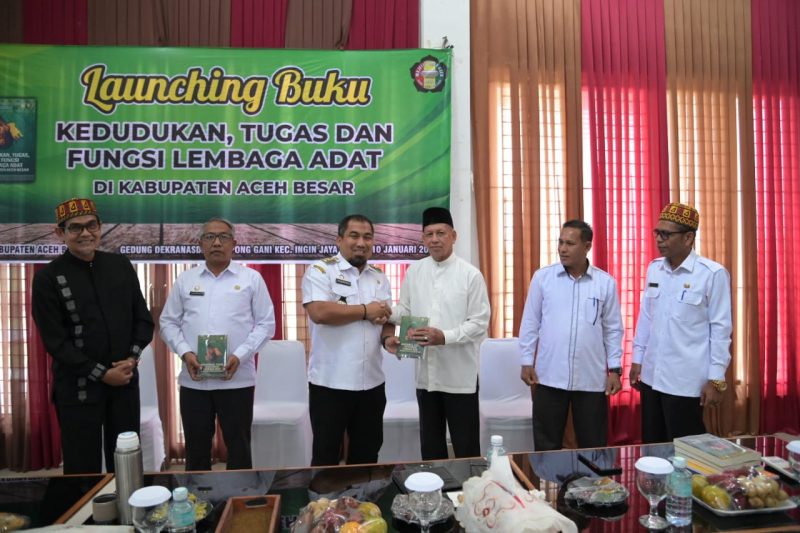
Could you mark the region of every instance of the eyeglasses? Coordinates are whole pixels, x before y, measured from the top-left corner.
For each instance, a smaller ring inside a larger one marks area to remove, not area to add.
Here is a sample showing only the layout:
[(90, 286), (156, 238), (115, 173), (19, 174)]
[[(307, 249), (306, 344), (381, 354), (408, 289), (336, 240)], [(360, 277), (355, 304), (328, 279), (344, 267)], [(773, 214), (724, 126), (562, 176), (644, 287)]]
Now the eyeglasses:
[(687, 233), (693, 230), (685, 230), (671, 231), (655, 229), (654, 228), (653, 233), (654, 237), (663, 240), (669, 239), (672, 235), (679, 234)]
[(200, 238), (204, 241), (208, 243), (213, 243), (217, 239), (219, 239), (221, 243), (225, 243), (233, 239), (233, 235), (229, 233), (203, 233)]
[(90, 232), (94, 232), (100, 229), (100, 224), (96, 219), (85, 224), (72, 223), (66, 226), (66, 231), (74, 235), (80, 235), (84, 229)]

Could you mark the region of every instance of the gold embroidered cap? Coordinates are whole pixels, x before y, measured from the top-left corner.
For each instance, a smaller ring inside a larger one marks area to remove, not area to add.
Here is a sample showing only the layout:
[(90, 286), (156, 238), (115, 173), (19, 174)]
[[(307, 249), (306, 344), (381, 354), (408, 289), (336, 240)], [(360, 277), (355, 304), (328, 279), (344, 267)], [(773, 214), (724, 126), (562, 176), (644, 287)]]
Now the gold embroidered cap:
[(90, 199), (80, 198), (73, 198), (58, 205), (55, 210), (56, 215), (57, 225), (61, 225), (65, 221), (78, 216), (89, 215), (93, 215), (97, 216), (97, 209), (94, 201)]
[(673, 202), (666, 205), (662, 210), (659, 219), (672, 222), (686, 226), (694, 230), (698, 230), (700, 218), (699, 212), (694, 207), (684, 204)]

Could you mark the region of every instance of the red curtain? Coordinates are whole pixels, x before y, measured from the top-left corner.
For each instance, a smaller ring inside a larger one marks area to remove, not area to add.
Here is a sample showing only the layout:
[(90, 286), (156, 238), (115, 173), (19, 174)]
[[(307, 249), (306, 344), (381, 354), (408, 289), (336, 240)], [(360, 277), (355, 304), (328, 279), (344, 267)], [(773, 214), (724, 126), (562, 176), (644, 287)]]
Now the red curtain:
[[(29, 426), (30, 436), (30, 448), (28, 469), (34, 470), (58, 467), (61, 461), (60, 430), (50, 392), (52, 387), (53, 377), (51, 359), (48, 355), (39, 335), (37, 327), (32, 320), (28, 320), (26, 338), (28, 349)], [(32, 292), (27, 289), (25, 305), (27, 309), (31, 309)], [(42, 269), (44, 264), (36, 264), (28, 271), (32, 274)]]
[(283, 330), (282, 269), (280, 264), (252, 264), (247, 266), (249, 266), (260, 273), (266, 284), (272, 301), (274, 306), (275, 318), (275, 331), (274, 340), (283, 340)]
[[(353, 0), (347, 50), (417, 48), (419, 43), (420, 0), (389, 0), (378, 2), (371, 0)], [(231, 47), (250, 47), (283, 48), (285, 40), (285, 29), (288, 0), (231, 0)]]
[[(664, 12), (662, 0), (582, 0), (581, 7), (583, 109), (588, 118), (589, 145), (583, 147), (591, 159), (592, 222), (595, 232), (593, 250), (595, 264), (610, 273), (618, 282), (625, 327), (624, 377), (628, 374), (633, 333), (647, 265), (656, 254), (655, 243), (650, 233), (661, 208), (669, 196), (666, 113)], [(610, 444), (631, 443), (640, 439), (639, 396), (623, 378), (623, 390), (611, 399), (609, 423)]]
[(286, 16), (288, 0), (231, 0), (231, 16), (230, 47), (275, 48), (284, 48)]
[(371, 0), (353, 0), (352, 15), (346, 50), (391, 49), (418, 48), (419, 42), (420, 0), (386, 0), (378, 2)]
[(23, 5), (23, 35), (24, 43), (29, 44), (85, 45), (88, 41), (88, 0), (26, 0)]
[[(29, 401), (30, 439), (29, 445), (30, 469), (37, 469), (58, 467), (61, 459), (60, 430), (54, 408), (50, 398), (53, 380), (52, 363), (42, 343), (33, 320), (28, 320), (26, 333), (28, 345), (28, 367), (27, 371)], [(62, 0), (58, 1), (38, 0), (26, 0), (23, 5), (23, 39), (26, 44), (86, 45), (88, 41), (88, 0)], [(29, 289), (26, 293), (26, 305), (30, 310), (31, 293)], [(36, 265), (33, 270), (41, 269), (41, 265)]]
[(800, 377), (798, 373), (798, 354), (800, 350), (800, 280), (795, 273), (800, 260), (800, 245), (795, 244), (794, 230), (800, 225), (800, 36), (800, 3), (795, 0), (752, 0), (753, 82), (754, 145), (755, 159), (759, 322), (761, 382), (760, 433), (772, 433), (777, 431), (800, 432)]

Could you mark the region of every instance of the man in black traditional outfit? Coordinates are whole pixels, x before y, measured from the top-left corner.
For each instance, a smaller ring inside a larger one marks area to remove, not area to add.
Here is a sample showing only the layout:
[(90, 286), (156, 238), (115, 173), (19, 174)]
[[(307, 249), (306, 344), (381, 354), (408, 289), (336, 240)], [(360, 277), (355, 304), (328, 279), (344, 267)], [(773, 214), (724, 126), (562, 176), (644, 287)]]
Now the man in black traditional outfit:
[(136, 273), (130, 261), (122, 255), (98, 251), (101, 234), (101, 224), (94, 201), (88, 199), (70, 199), (56, 207), (56, 235), (67, 245), (67, 250), (33, 277), (33, 316), (47, 351), (53, 358), (54, 387), (53, 398), (60, 424), (64, 474), (101, 472), (104, 447), (107, 471), (114, 472), (113, 454), (117, 435), (125, 431), (140, 431), (140, 407), (137, 366), (139, 356), (152, 339), (154, 324), (141, 291)]

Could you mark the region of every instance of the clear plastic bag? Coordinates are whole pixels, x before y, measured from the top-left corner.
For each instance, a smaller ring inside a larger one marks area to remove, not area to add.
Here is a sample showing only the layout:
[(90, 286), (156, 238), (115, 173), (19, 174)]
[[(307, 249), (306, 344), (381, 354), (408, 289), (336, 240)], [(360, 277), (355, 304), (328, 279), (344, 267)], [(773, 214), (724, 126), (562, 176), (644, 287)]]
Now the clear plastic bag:
[(626, 502), (629, 496), (629, 491), (622, 485), (608, 477), (581, 477), (571, 482), (565, 494), (565, 499), (570, 500), (574, 500), (578, 506), (588, 505), (597, 506), (615, 506)]
[(736, 511), (777, 507), (781, 505), (789, 496), (782, 488), (778, 480), (754, 468), (727, 471), (710, 476), (694, 475), (692, 481), (693, 495), (712, 508), (725, 511)]
[(291, 531), (295, 533), (387, 533), (388, 526), (382, 515), (380, 508), (376, 504), (369, 502), (361, 502), (352, 497), (345, 496), (335, 499), (321, 498), (310, 503), (300, 510), (299, 519), (293, 523)]

